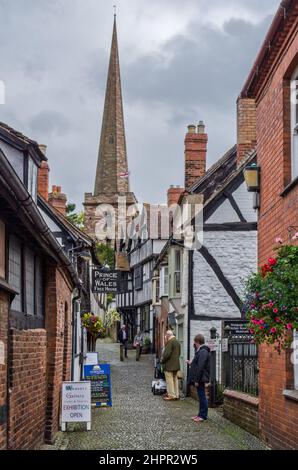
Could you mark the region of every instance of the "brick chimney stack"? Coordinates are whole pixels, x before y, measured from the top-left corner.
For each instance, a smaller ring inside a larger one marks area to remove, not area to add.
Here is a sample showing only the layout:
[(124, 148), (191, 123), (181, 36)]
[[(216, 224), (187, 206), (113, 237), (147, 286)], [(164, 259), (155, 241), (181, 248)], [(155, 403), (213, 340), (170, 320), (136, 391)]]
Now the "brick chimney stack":
[(66, 212), (67, 198), (65, 194), (61, 192), (61, 187), (59, 186), (52, 186), (52, 191), (49, 195), (49, 199), (48, 200), (50, 205), (51, 205), (64, 216), (66, 216)]
[[(49, 166), (47, 162), (43, 161), (40, 168), (38, 170), (38, 193), (41, 197), (47, 201), (48, 201), (49, 191)], [(41, 151), (46, 156), (47, 145), (39, 145), (39, 147)]]
[(238, 166), (240, 165), (248, 153), (256, 148), (256, 104), (254, 99), (248, 98), (243, 98), (239, 97), (237, 103), (237, 162)]
[(208, 136), (205, 131), (205, 126), (202, 120), (198, 126), (192, 125), (188, 125), (188, 132), (185, 138), (185, 188), (188, 192), (195, 182), (206, 173), (206, 166), (207, 150)]
[(168, 191), (167, 195), (168, 203), (168, 207), (170, 207), (173, 205), (178, 204), (178, 202), (181, 196), (185, 191), (185, 189), (180, 187), (181, 186), (171, 186)]

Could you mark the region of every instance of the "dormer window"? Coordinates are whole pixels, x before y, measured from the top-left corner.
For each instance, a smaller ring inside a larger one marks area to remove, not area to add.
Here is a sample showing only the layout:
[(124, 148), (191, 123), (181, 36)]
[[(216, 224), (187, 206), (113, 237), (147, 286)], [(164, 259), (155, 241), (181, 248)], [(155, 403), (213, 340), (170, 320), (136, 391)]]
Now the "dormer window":
[(292, 180), (298, 177), (298, 67), (297, 67), (292, 77), (291, 84), (291, 176)]

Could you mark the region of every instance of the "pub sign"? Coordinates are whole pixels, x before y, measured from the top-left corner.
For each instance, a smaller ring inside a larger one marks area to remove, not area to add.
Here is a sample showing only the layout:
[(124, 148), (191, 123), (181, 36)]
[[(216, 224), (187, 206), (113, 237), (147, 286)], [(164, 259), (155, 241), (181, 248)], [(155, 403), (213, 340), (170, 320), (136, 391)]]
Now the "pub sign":
[(92, 271), (92, 292), (100, 294), (114, 294), (118, 293), (119, 289), (119, 271), (113, 270), (103, 270), (95, 267)]

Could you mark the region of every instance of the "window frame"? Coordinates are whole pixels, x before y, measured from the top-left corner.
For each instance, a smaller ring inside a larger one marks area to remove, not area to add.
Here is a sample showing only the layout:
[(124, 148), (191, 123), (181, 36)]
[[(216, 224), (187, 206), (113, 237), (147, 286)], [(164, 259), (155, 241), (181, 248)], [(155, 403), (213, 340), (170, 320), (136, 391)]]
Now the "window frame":
[[(14, 302), (12, 302), (11, 311), (23, 316), (39, 319), (45, 319), (45, 274), (44, 261), (43, 257), (30, 246), (24, 243), (23, 240), (13, 233), (10, 233), (8, 237), (8, 264), (7, 268), (8, 272), (8, 280), (10, 281), (11, 268), (10, 263), (10, 254), (11, 238), (14, 237), (18, 242), (20, 249), (20, 293), (18, 294), (20, 297), (20, 309), (14, 307)], [(33, 259), (33, 297), (34, 305), (33, 312), (28, 312), (27, 297), (28, 292), (27, 278), (28, 271), (27, 270), (27, 257), (29, 252), (31, 252)], [(40, 269), (39, 280), (37, 277), (37, 268), (39, 262)], [(41, 301), (37, 298), (40, 297)]]
[[(173, 259), (174, 265), (174, 281), (173, 288), (174, 296), (179, 296), (182, 294), (181, 275), (182, 270), (181, 267), (182, 258), (182, 254), (180, 249), (176, 249), (175, 251), (174, 249), (174, 261)], [(177, 266), (177, 258), (179, 255), (179, 266)], [(179, 289), (178, 291), (177, 287), (179, 281)]]
[(162, 266), (161, 270), (160, 271), (160, 298), (169, 296), (169, 278), (170, 280), (169, 271), (169, 267), (168, 265), (166, 266)]
[(298, 178), (298, 65), (294, 71), (291, 77), (290, 82), (290, 110), (291, 108), (290, 117), (290, 125), (291, 147), (291, 157), (290, 161), (291, 163), (291, 167), (290, 178), (291, 182)]
[(139, 291), (143, 289), (143, 284), (144, 268), (142, 264), (139, 265), (134, 268), (134, 289)]

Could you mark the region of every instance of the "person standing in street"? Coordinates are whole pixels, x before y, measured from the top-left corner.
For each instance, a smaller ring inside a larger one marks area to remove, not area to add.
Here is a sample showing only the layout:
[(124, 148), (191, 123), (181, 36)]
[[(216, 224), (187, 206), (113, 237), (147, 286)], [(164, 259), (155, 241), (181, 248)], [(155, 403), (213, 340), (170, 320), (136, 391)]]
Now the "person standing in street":
[(206, 396), (206, 390), (205, 392), (206, 385), (210, 380), (210, 351), (209, 347), (205, 345), (205, 339), (203, 335), (200, 334), (195, 337), (194, 341), (194, 345), (196, 352), (193, 361), (186, 361), (190, 367), (189, 376), (189, 384), (196, 387), (200, 405), (198, 415), (192, 418), (193, 422), (200, 423), (208, 420), (208, 402)]
[(181, 349), (180, 344), (177, 340), (172, 331), (168, 330), (165, 337), (166, 343), (162, 356), (161, 361), (165, 372), (165, 376), (167, 385), (167, 396), (163, 397), (165, 401), (176, 401), (180, 399), (179, 392), (179, 386), (178, 373), (180, 369), (180, 357)]
[(125, 358), (129, 357), (128, 356), (127, 352), (128, 350), (128, 338), (126, 325), (123, 325), (120, 330), (118, 335), (118, 339), (120, 343), (124, 348), (125, 354)]
[(144, 341), (144, 337), (143, 334), (139, 328), (137, 331), (137, 333), (134, 339), (134, 346), (135, 348), (139, 348), (139, 355), (143, 354), (142, 353), (142, 350)]

